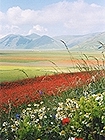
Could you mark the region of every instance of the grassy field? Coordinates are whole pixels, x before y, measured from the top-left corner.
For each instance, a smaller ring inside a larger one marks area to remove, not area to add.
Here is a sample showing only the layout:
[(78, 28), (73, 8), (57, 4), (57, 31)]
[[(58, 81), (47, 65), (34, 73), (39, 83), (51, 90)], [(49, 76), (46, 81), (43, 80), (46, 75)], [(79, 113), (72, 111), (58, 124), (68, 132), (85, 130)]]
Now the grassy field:
[[(60, 72), (72, 72), (80, 70), (77, 68), (78, 64), (78, 63), (84, 65), (83, 63), (85, 63), (85, 67), (87, 65), (100, 65), (97, 63), (101, 63), (102, 66), (104, 62), (104, 54), (103, 56), (101, 52), (69, 52), (65, 50), (66, 51), (61, 50), (63, 51), (2, 51), (4, 50), (0, 51), (0, 82), (7, 81), (11, 81), (23, 79), (29, 77), (33, 77), (43, 75), (52, 74)], [(88, 60), (88, 64), (86, 64), (87, 62)]]
[[(8, 139), (9, 140), (18, 139), (22, 140), (25, 139), (29, 140), (42, 139), (47, 140), (51, 139), (64, 140), (68, 140), (72, 138), (76, 140), (103, 140), (105, 137), (105, 98), (105, 57), (103, 53), (99, 52), (78, 52), (56, 51), (43, 51), (39, 52), (29, 51), (2, 51), (0, 54), (0, 81), (14, 81), (9, 83), (0, 83), (1, 87), (0, 94), (0, 130), (0, 139), (4, 140)], [(82, 71), (80, 72), (76, 72), (73, 74), (64, 73), (52, 75), (47, 75), (62, 72), (70, 72), (72, 71)], [(23, 78), (39, 76), (37, 75), (46, 75), (44, 76), (31, 79), (25, 79)], [(103, 69), (100, 71), (93, 71), (89, 72), (88, 70), (92, 70), (95, 69)], [(20, 79), (24, 79), (25, 80), (14, 82)], [(87, 72), (82, 72), (85, 70)]]

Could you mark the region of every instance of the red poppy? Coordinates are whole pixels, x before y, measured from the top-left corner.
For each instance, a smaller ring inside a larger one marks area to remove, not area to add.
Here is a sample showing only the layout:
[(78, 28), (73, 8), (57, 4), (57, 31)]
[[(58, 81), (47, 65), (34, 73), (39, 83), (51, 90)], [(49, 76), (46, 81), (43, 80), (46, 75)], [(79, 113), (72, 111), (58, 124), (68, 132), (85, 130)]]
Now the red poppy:
[(75, 140), (84, 140), (81, 138), (75, 138)]
[(65, 125), (69, 123), (70, 121), (71, 120), (67, 117), (68, 118), (63, 118), (62, 121), (62, 125)]
[[(93, 71), (91, 72), (93, 73), (88, 72), (84, 72), (68, 73), (63, 73), (55, 75), (41, 76), (36, 78), (30, 78), (22, 80), (20, 80), (12, 82), (2, 82), (0, 85), (1, 85), (0, 90), (0, 110), (2, 107), (2, 110), (7, 110), (8, 102), (9, 100), (12, 105), (13, 106), (17, 107), (23, 104), (27, 104), (31, 102), (33, 102), (42, 98), (44, 96), (40, 96), (44, 94), (51, 95), (58, 95), (64, 91), (68, 90), (68, 89), (83, 85), (91, 82), (92, 76), (93, 74), (93, 76), (97, 75), (97, 79), (101, 76), (105, 76), (103, 72), (104, 71), (100, 71), (99, 76), (97, 72)], [(70, 120), (66, 118), (65, 120), (64, 118), (64, 124), (67, 124)], [(63, 125), (63, 122), (62, 123)]]

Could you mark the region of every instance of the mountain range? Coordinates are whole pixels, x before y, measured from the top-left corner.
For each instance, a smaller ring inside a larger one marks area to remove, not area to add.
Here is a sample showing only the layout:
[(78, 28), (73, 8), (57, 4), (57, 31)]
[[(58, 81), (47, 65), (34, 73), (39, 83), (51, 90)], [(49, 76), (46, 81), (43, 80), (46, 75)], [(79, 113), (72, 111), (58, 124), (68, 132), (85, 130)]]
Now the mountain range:
[(60, 50), (65, 49), (65, 45), (61, 42), (64, 41), (69, 49), (74, 50), (78, 50), (76, 51), (82, 50), (80, 51), (84, 50), (85, 51), (98, 50), (100, 43), (98, 41), (102, 42), (104, 45), (105, 41), (105, 32), (101, 32), (99, 33), (95, 33), (83, 35), (64, 35), (52, 37), (45, 35), (41, 36), (36, 34), (32, 34), (25, 36), (20, 35), (10, 34), (0, 39), (0, 49), (4, 50), (23, 49), (41, 50)]

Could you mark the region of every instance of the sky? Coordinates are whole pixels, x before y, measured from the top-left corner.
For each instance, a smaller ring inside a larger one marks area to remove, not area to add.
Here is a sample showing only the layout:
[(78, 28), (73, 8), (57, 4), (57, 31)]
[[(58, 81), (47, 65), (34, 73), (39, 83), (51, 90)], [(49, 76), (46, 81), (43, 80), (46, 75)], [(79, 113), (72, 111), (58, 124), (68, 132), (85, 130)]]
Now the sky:
[(79, 35), (92, 33), (99, 32), (104, 32), (105, 30), (105, 0), (0, 0), (0, 38), (1, 38), (9, 34), (13, 34), (28, 35), (34, 33), (35, 33), (42, 36), (43, 35), (48, 35), (52, 37), (54, 36), (65, 35)]

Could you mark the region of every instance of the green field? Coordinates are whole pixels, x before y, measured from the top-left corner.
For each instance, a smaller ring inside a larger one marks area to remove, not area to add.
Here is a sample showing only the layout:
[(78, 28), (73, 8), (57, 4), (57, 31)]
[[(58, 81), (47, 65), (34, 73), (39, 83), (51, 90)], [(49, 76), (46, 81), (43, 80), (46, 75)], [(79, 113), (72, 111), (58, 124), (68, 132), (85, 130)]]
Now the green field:
[(33, 77), (37, 76), (44, 75), (52, 74), (60, 72), (69, 72), (78, 71), (78, 69), (76, 66), (81, 60), (82, 59), (84, 60), (89, 59), (89, 61), (95, 61), (96, 63), (101, 60), (103, 61), (103, 56), (101, 52), (82, 52), (84, 53), (78, 52), (69, 52), (65, 50), (65, 51), (26, 51), (2, 51), (4, 50), (0, 51), (0, 82), (7, 81), (11, 81), (23, 79), (29, 77)]

